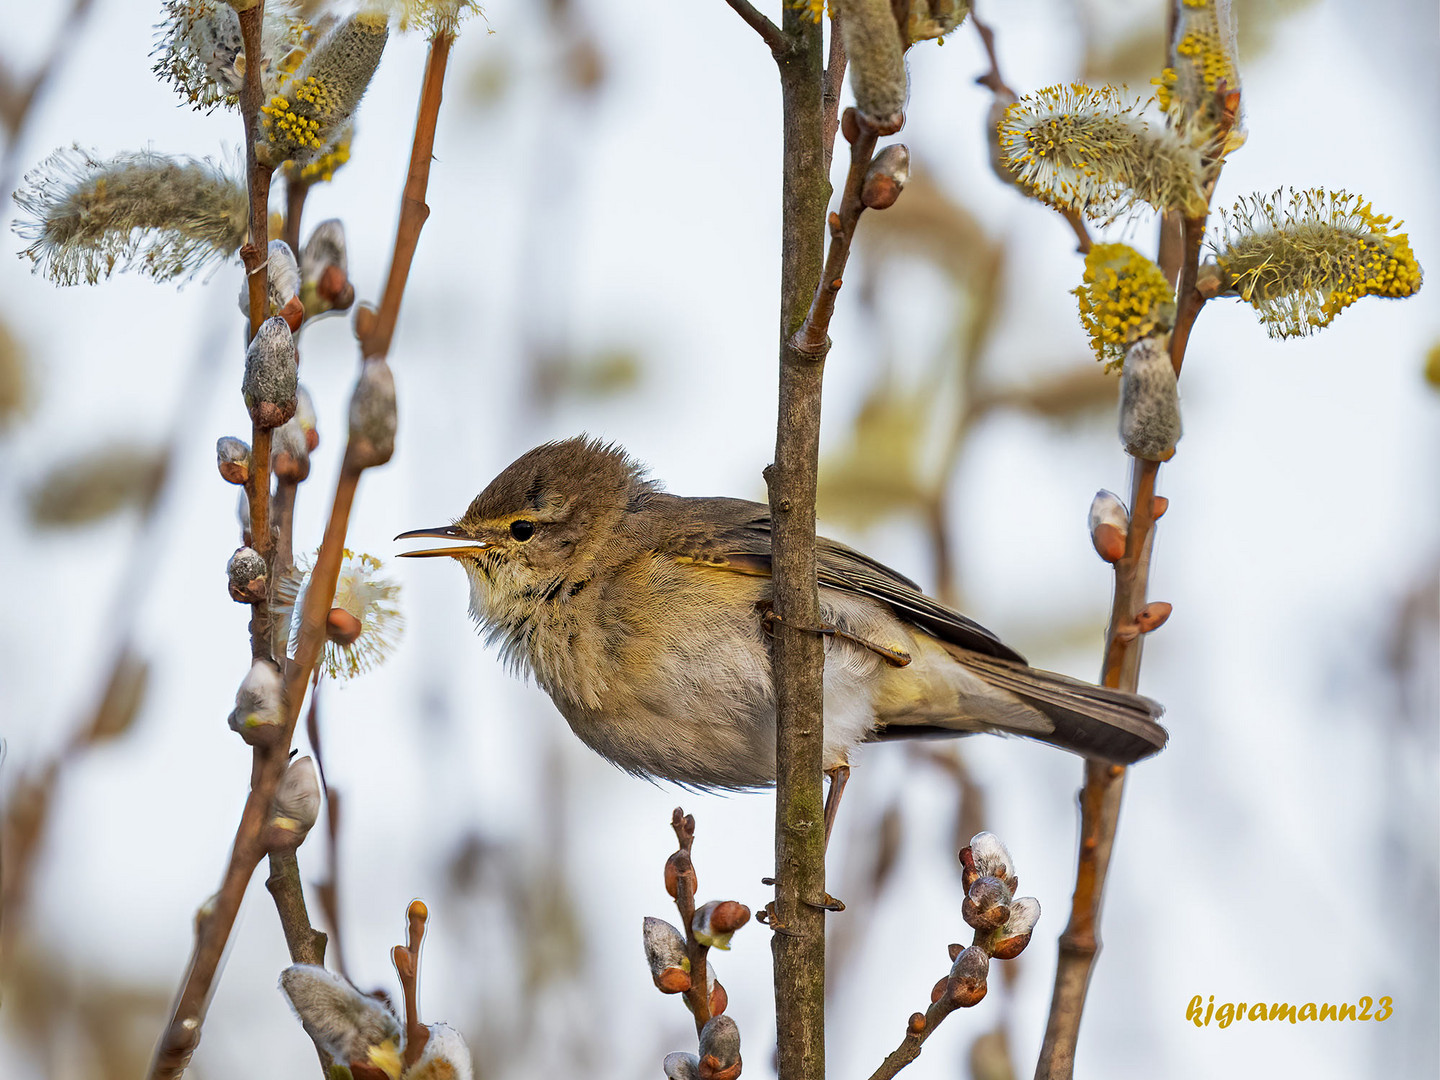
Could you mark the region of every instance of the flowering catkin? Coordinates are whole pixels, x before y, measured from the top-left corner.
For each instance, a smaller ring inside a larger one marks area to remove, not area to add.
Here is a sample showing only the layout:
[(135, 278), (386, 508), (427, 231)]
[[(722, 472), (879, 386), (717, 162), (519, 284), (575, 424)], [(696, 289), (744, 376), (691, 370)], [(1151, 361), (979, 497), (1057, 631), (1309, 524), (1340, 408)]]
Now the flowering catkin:
[[(170, 83), (179, 95), (194, 108), (210, 111), (223, 104), (236, 107), (246, 63), (238, 16), (233, 5), (215, 0), (167, 0), (163, 7), (164, 17), (157, 28), (152, 71), (162, 81)], [(262, 53), (261, 86), (268, 95), (276, 91), (280, 75), (293, 69), (303, 57), (305, 41), (311, 30), (295, 11), (292, 0), (268, 0), (261, 28)]]
[(1407, 238), (1390, 216), (1380, 215), (1357, 195), (1313, 189), (1290, 192), (1288, 202), (1282, 204), (1280, 191), (1239, 201), (1223, 218), (1223, 237), (1215, 246), (1223, 294), (1237, 296), (1253, 306), (1272, 337), (1304, 336), (1329, 324), (1340, 311), (1364, 296), (1405, 298), (1420, 290), (1423, 275)]
[(1079, 83), (1047, 87), (1016, 101), (1006, 109), (998, 125), (1001, 160), (1019, 185), (1040, 201), (1081, 213), (1094, 220), (1110, 221), (1144, 201), (1159, 210), (1176, 210), (1189, 214), (1202, 213), (1206, 204), (1202, 190), (1203, 164), (1199, 150), (1177, 131), (1148, 124), (1133, 104), (1124, 104), (1116, 87), (1092, 88)]
[(136, 269), (158, 281), (189, 277), (205, 266), (234, 254), (245, 240), (248, 221), (248, 196), (244, 185), (212, 161), (167, 156), (148, 151), (124, 153), (105, 161), (77, 147), (57, 151), (25, 177), (25, 186), (13, 196), (24, 214), (14, 225), (15, 233), (31, 243), (20, 253), (57, 284), (95, 283), (118, 270)]
[(321, 39), (292, 76), (262, 109), (262, 135), (257, 151), (264, 162), (277, 167), (288, 160), (302, 166), (321, 157), (340, 128), (345, 125), (360, 102), (379, 63), (388, 35), (388, 19), (382, 12), (366, 10), (343, 19)]
[(1173, 291), (1158, 266), (1129, 246), (1122, 244), (1096, 244), (1087, 255), (1082, 285), (1073, 291), (1078, 301), (1080, 318), (1096, 356), (1110, 370), (1118, 369), (1124, 361), (1127, 349), (1141, 339), (1170, 330), (1174, 325), (1175, 307)]

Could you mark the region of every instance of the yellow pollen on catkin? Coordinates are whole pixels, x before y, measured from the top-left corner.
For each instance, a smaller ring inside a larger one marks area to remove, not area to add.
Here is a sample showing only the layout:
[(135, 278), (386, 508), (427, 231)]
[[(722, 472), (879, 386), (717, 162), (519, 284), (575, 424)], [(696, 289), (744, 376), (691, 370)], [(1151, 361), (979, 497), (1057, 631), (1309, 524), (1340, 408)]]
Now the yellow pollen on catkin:
[(1097, 244), (1087, 254), (1082, 285), (1073, 291), (1078, 300), (1080, 318), (1098, 360), (1105, 364), (1107, 370), (1120, 370), (1127, 349), (1137, 341), (1172, 328), (1175, 310), (1173, 291), (1158, 266), (1130, 246), (1123, 244)]
[(1391, 216), (1378, 214), (1359, 195), (1315, 189), (1292, 192), (1283, 206), (1280, 192), (1239, 201), (1231, 211), (1223, 213), (1224, 236), (1215, 253), (1225, 292), (1252, 305), (1272, 337), (1304, 336), (1329, 324), (1345, 308), (1367, 296), (1404, 299), (1420, 289), (1423, 276), (1408, 239)]

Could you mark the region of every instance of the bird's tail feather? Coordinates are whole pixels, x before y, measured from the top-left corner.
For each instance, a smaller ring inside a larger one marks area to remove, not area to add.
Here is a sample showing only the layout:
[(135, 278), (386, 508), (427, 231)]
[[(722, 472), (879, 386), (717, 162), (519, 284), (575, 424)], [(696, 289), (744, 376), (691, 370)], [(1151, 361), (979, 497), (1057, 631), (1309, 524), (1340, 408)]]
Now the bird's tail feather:
[[(1163, 749), (1169, 734), (1155, 719), (1165, 711), (1159, 703), (1143, 696), (1099, 686), (1007, 660), (988, 657), (966, 650), (961, 657), (966, 668), (987, 682), (1014, 695), (1044, 715), (1051, 730), (1017, 726), (1012, 732), (1039, 740), (1086, 757), (1128, 766)], [(882, 737), (909, 737), (946, 733), (944, 723), (911, 728), (893, 724), (878, 734)], [(967, 730), (962, 721), (953, 730)]]

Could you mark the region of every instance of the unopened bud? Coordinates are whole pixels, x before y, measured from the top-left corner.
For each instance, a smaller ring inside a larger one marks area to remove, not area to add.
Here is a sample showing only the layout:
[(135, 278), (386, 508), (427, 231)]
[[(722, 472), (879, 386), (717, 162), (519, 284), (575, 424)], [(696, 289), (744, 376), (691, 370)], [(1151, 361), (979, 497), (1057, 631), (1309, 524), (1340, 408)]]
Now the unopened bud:
[(1135, 457), (1155, 461), (1169, 460), (1182, 433), (1177, 382), (1170, 355), (1168, 334), (1141, 339), (1127, 350), (1123, 366), (1119, 434), (1126, 451)]
[(310, 1038), (340, 1064), (377, 1066), (391, 1077), (399, 1076), (403, 1066), (400, 1053), (402, 1033), (398, 1020), (378, 999), (362, 993), (347, 981), (317, 965), (292, 965), (281, 973), (280, 986)]
[(699, 1058), (695, 1055), (682, 1052), (674, 1052), (666, 1056), (663, 1062), (664, 1075), (669, 1080), (699, 1080)]
[(720, 1015), (714, 1017), (703, 1026), (699, 1038), (699, 1075), (702, 1080), (733, 1080), (740, 1075), (742, 1063), (740, 1034), (734, 1020), (728, 1016)]
[(698, 882), (692, 861), (685, 851), (675, 851), (667, 860), (664, 872), (664, 882), (667, 893), (673, 898), (677, 898), (679, 882), (683, 878), (687, 882), (690, 896), (693, 898), (698, 887)]
[(927, 1026), (927, 1022), (924, 1014), (920, 1012), (915, 1012), (910, 1017), (907, 1024), (907, 1033), (917, 1035), (923, 1032)]
[(307, 312), (313, 315), (348, 309), (354, 302), (354, 289), (348, 279), (348, 257), (343, 223), (337, 219), (331, 219), (318, 224), (306, 243), (301, 259), (302, 296)]
[(712, 1017), (717, 1017), (726, 1012), (728, 1008), (728, 994), (723, 985), (714, 976), (713, 969), (706, 965), (710, 975), (709, 984), (710, 988), (709, 1001), (709, 1010)]
[(690, 989), (692, 983), (686, 941), (679, 930), (664, 920), (652, 917), (645, 917), (643, 925), (643, 938), (646, 955), (656, 987), (666, 994), (680, 993)]
[(1009, 916), (1005, 923), (997, 929), (990, 941), (989, 951), (996, 959), (1007, 960), (1012, 959), (1019, 955), (1029, 942), (1040, 915), (1040, 905), (1034, 897), (1022, 897), (1013, 901), (1009, 910)]
[[(279, 315), (289, 302), (298, 296), (300, 285), (300, 270), (294, 255), (288, 244), (282, 240), (270, 240), (268, 247), (266, 269), (267, 274), (268, 296), (267, 317)], [(248, 281), (242, 281), (239, 297), (240, 311), (248, 317), (250, 311)]]
[(1136, 616), (1136, 623), (1141, 633), (1147, 633), (1157, 629), (1167, 621), (1173, 609), (1170, 603), (1157, 601), (1146, 605)]
[(403, 1073), (403, 1080), (473, 1080), (474, 1071), (471, 1053), (461, 1034), (455, 1028), (443, 1023), (432, 1023), (427, 1025), (429, 1036), (424, 1045), (424, 1049), (417, 1062)]
[(265, 320), (247, 350), (242, 392), (252, 420), (258, 427), (273, 429), (289, 421), (296, 411), (298, 379), (296, 353), (291, 332), (283, 319), (276, 317)]
[(908, 149), (904, 144), (894, 144), (884, 148), (874, 157), (865, 175), (861, 192), (861, 201), (868, 209), (879, 210), (886, 209), (895, 203), (908, 180), (910, 163)]
[(294, 417), (276, 429), (272, 435), (271, 456), (271, 469), (277, 479), (285, 483), (296, 484), (305, 480), (310, 472), (310, 457), (305, 431), (298, 419)]
[(263, 555), (251, 548), (242, 546), (233, 553), (227, 565), (227, 572), (230, 597), (238, 603), (252, 604), (264, 602), (268, 596), (267, 568)]
[(987, 993), (987, 984), (989, 957), (983, 948), (972, 945), (963, 951), (953, 966), (947, 980), (946, 994), (955, 1007), (971, 1007), (979, 1003)]
[(907, 95), (904, 43), (889, 0), (844, 0), (840, 5), (840, 22), (846, 53), (849, 59), (851, 85), (858, 110), (866, 121), (882, 135), (898, 131), (903, 122), (903, 112)]
[(951, 943), (948, 947), (948, 955), (952, 964), (963, 950), (964, 946), (958, 943)]
[(995, 929), (1004, 923), (1009, 916), (1009, 905), (1012, 895), (1000, 879), (992, 876), (984, 876), (977, 879), (969, 890), (962, 904), (962, 916), (968, 924), (978, 930), (987, 931)]
[(362, 621), (346, 609), (334, 606), (327, 614), (326, 623), (326, 631), (328, 640), (340, 646), (347, 646), (353, 644), (363, 632), (364, 628)]
[(217, 467), (223, 479), (232, 484), (242, 485), (248, 482), (251, 463), (251, 451), (248, 444), (236, 437), (222, 437), (217, 442)]
[(321, 800), (321, 789), (317, 770), (309, 756), (290, 761), (274, 796), (268, 833), (269, 847), (293, 849), (300, 844), (318, 819)]
[(249, 745), (271, 745), (284, 727), (283, 684), (279, 670), (273, 662), (266, 659), (256, 659), (237, 692), (234, 709), (229, 717), (229, 724)]
[(317, 418), (311, 395), (303, 384), (298, 384), (297, 389), (297, 406), (295, 415), (293, 419), (298, 422), (304, 433), (307, 451), (312, 453), (318, 448), (319, 440), (317, 425)]
[(1093, 498), (1089, 513), (1089, 526), (1093, 546), (1102, 559), (1113, 564), (1125, 555), (1129, 523), (1128, 513), (1122, 501), (1114, 493), (1101, 489)]
[[(1006, 846), (994, 833), (982, 832), (972, 837), (968, 850), (970, 854), (970, 864), (967, 868), (964, 884), (967, 892), (978, 878), (988, 875), (999, 879), (1013, 892), (1019, 883), (1013, 871), (1014, 864)], [(962, 855), (962, 864), (966, 861)]]
[(691, 929), (697, 941), (706, 946), (727, 950), (733, 933), (745, 924), (750, 918), (750, 908), (735, 901), (710, 901), (696, 911), (691, 922)]
[(357, 470), (386, 464), (393, 455), (397, 421), (395, 388), (392, 371), (385, 359), (368, 359), (363, 362), (362, 371), (351, 399), (349, 413), (349, 443), (346, 456), (346, 465)]

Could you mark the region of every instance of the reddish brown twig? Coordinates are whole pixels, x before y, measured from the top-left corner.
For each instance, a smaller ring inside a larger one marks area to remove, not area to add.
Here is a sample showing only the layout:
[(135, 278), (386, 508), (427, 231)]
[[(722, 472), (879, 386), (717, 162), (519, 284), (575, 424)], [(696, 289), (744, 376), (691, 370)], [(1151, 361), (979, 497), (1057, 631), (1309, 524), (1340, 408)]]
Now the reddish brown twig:
[(747, 0), (725, 0), (741, 19), (758, 32), (776, 58), (789, 51), (792, 45), (791, 38)]
[(694, 816), (684, 814), (682, 808), (676, 806), (671, 821), (679, 847), (667, 863), (667, 885), (673, 868), (675, 872), (674, 898), (682, 929), (685, 935), (687, 956), (690, 964), (691, 987), (683, 995), (694, 1018), (697, 1034), (711, 1017), (711, 991), (708, 978), (708, 948), (697, 941), (692, 925), (696, 908), (694, 891), (696, 882), (691, 855), (695, 832)]
[(364, 359), (380, 358), (388, 355), (410, 269), (421, 231), (430, 213), (426, 198), (439, 108), (442, 100), (444, 79), (453, 36), (442, 32), (431, 38), (422, 87), (410, 160), (392, 257), (385, 288), (378, 312), (363, 308), (356, 311), (355, 329)]

